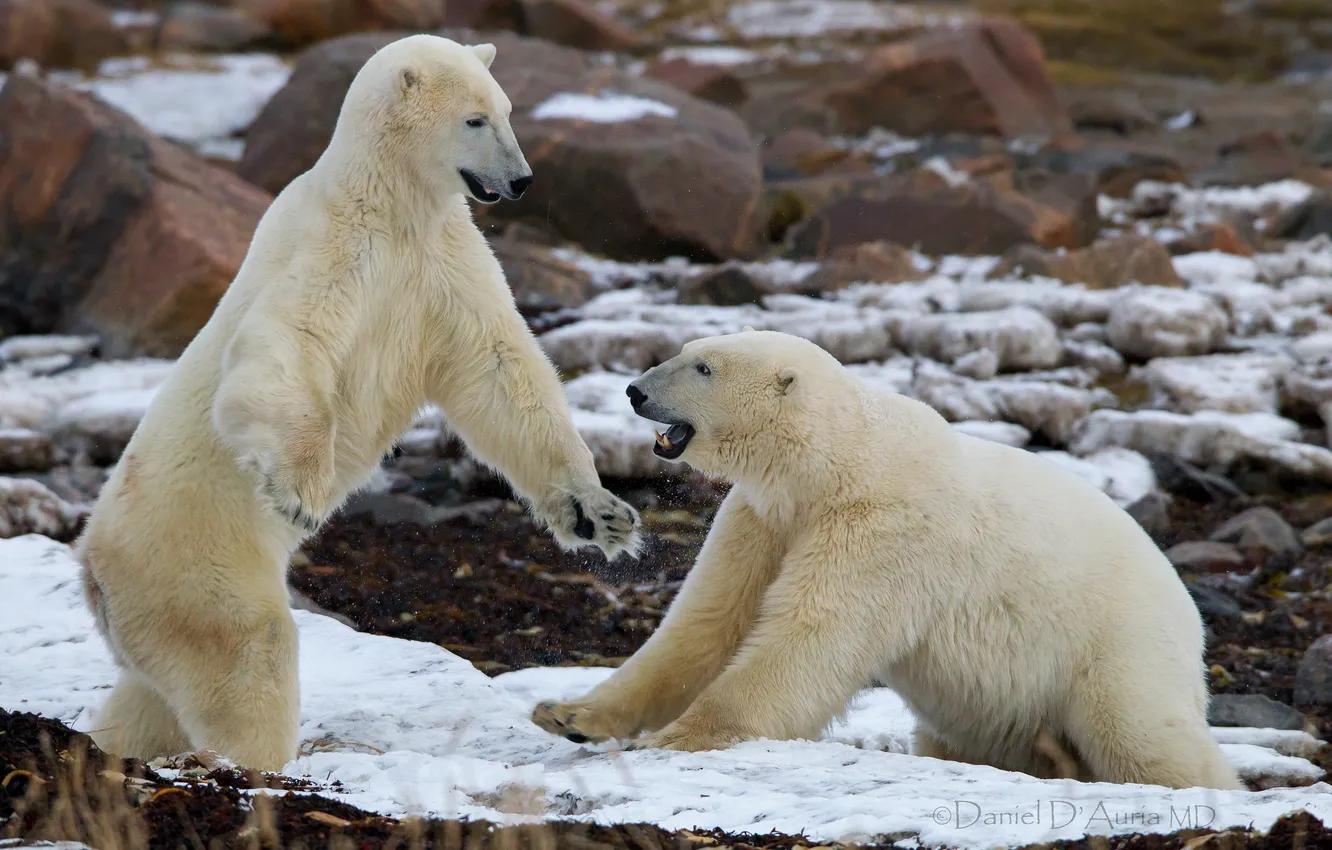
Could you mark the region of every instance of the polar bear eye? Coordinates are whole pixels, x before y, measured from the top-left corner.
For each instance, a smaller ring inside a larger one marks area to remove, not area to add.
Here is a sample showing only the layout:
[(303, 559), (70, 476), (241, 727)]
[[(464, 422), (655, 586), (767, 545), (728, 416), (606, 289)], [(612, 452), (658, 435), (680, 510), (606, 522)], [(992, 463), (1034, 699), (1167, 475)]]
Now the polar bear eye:
[(704, 376), (710, 376), (712, 373), (712, 371), (708, 365), (704, 363), (700, 363), (695, 367), (699, 373)]
[(466, 120), (466, 126), (474, 128), (480, 128), (486, 125), (486, 120), (481, 117), (474, 117)]

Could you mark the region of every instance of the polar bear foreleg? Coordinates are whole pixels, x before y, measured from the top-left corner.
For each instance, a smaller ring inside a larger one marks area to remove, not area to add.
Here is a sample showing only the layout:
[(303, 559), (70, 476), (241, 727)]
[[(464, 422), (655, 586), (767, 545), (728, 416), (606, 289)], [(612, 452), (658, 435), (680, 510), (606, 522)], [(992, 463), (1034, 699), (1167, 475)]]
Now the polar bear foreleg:
[(548, 731), (579, 742), (631, 737), (645, 730), (656, 730), (676, 719), (724, 667), (754, 623), (762, 597), (777, 571), (781, 556), (778, 539), (758, 518), (751, 507), (734, 491), (723, 502), (706, 541), (679, 594), (662, 623), (646, 643), (607, 680), (579, 699), (566, 702), (543, 702), (535, 708), (532, 721)]
[(284, 368), (271, 356), (255, 353), (232, 364), (217, 393), (213, 407), (213, 424), (222, 441), (236, 453), (237, 464), (258, 474), (258, 496), (288, 522), (308, 532), (315, 531), (331, 511), (334, 474), (335, 422), (332, 409), (329, 371), (307, 356), (297, 368)]
[(871, 562), (839, 550), (835, 541), (806, 544), (783, 559), (780, 573), (764, 595), (759, 620), (731, 663), (675, 722), (639, 741), (638, 746), (694, 751), (724, 748), (739, 741), (766, 738), (778, 740), (817, 737), (855, 694), (907, 648), (915, 612), (893, 606), (875, 608), (864, 604), (866, 595), (879, 600), (902, 598), (876, 579)]
[(119, 679), (106, 702), (97, 713), (91, 737), (102, 750), (126, 758), (138, 758), (146, 761), (162, 756), (172, 756), (190, 750), (190, 743), (175, 714), (162, 696), (147, 683), (129, 671), (122, 671)]
[(635, 509), (602, 487), (591, 453), (574, 426), (559, 377), (510, 301), (508, 305), (489, 305), (489, 313), (474, 323), (485, 330), (474, 339), (452, 339), (453, 356), (440, 359), (430, 394), (473, 454), (502, 473), (564, 548), (572, 549), (590, 544), (598, 546), (610, 558), (621, 552), (636, 550), (638, 519)]

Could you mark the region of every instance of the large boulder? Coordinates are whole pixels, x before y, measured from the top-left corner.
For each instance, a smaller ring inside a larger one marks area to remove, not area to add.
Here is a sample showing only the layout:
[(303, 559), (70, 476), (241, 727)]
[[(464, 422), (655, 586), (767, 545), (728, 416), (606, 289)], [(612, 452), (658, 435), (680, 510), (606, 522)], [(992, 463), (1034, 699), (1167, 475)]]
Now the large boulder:
[(14, 74), (0, 93), (0, 314), (0, 335), (54, 332), (95, 333), (102, 337), (104, 354), (115, 357), (135, 353), (169, 356), (177, 355), (206, 321), (244, 259), (253, 231), (270, 200), (265, 193), (179, 147), (150, 134), (128, 116), (88, 96), (45, 79)]
[[(478, 210), (479, 219), (526, 220), (547, 227), (597, 253), (625, 259), (657, 259), (679, 254), (702, 260), (746, 256), (754, 250), (758, 226), (756, 218), (762, 187), (757, 145), (736, 115), (664, 84), (630, 75), (604, 63), (594, 55), (510, 34), (446, 30), (443, 34), (462, 42), (490, 41), (499, 51), (491, 71), (513, 102), (512, 123), (536, 177), (524, 199)], [(397, 35), (363, 34), (321, 44), (303, 54), (286, 86), (270, 101), (247, 133), (246, 151), (237, 169), (240, 175), (274, 193), (313, 164), (330, 138), (342, 100), (356, 72), (374, 51)]]
[(956, 27), (940, 27), (908, 40), (892, 43), (869, 53), (857, 75), (821, 94), (820, 98), (836, 112), (843, 131), (857, 135), (878, 126), (911, 136), (950, 132), (1002, 134), (1008, 136), (1050, 136), (1071, 132), (1072, 124), (1046, 72), (1043, 52), (1038, 39), (1022, 26), (1007, 19), (988, 19)]
[(0, 0), (0, 70), (8, 69), (21, 59), (32, 59), (44, 67), (92, 70), (105, 58), (126, 52), (128, 48), (127, 36), (114, 22), (108, 9), (91, 0)]
[(271, 30), (280, 41), (290, 46), (300, 46), (351, 33), (373, 30), (429, 30), (445, 25), (446, 0), (234, 0), (234, 5), (248, 17)]

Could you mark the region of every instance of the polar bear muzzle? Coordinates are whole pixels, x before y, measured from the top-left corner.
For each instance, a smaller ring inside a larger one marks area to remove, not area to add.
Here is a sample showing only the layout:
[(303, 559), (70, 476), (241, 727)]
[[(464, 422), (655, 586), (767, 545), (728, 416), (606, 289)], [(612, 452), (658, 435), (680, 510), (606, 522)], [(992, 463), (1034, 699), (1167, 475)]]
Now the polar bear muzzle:
[(470, 194), (480, 203), (493, 204), (503, 197), (513, 201), (519, 199), (533, 182), (533, 176), (529, 173), (512, 180), (499, 180), (479, 175), (473, 171), (465, 168), (458, 170)]

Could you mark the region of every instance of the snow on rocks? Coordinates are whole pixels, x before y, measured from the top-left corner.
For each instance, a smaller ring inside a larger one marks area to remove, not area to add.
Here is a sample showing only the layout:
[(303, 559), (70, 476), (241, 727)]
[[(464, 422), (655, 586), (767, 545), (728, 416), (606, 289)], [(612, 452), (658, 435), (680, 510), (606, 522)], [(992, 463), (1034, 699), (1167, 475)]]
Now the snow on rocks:
[[(1173, 831), (1172, 813), (1197, 805), (1215, 814), (1209, 828), (1220, 830), (1233, 825), (1267, 829), (1279, 816), (1302, 808), (1325, 820), (1332, 817), (1332, 787), (1322, 783), (1259, 793), (1046, 781), (987, 768), (908, 755), (912, 715), (889, 689), (867, 689), (819, 741), (747, 742), (727, 750), (693, 754), (658, 751), (614, 752), (610, 746), (582, 746), (548, 735), (527, 720), (533, 702), (581, 693), (612, 671), (572, 668), (532, 669), (490, 678), (438, 646), (360, 633), (315, 612), (294, 611), (301, 638), (302, 739), (312, 752), (287, 765), (284, 772), (324, 785), (323, 793), (385, 815), (435, 815), (514, 822), (497, 807), (505, 786), (523, 786), (552, 815), (599, 822), (653, 822), (668, 828), (721, 828), (735, 831), (803, 833), (815, 842), (866, 840), (886, 834), (913, 835), (923, 845), (980, 848), (1077, 838), (1088, 833)], [(88, 730), (117, 673), (83, 600), (78, 567), (68, 547), (35, 535), (0, 542), (0, 682), (21, 700), (12, 707), (43, 714)], [(1212, 732), (1243, 777), (1261, 786), (1309, 782), (1317, 768), (1299, 760), (1311, 750), (1298, 733), (1218, 728)], [(971, 821), (970, 812), (1008, 813), (1053, 799), (1119, 817), (1030, 820), (1010, 817)], [(952, 820), (960, 809), (969, 814), (966, 822)]]
[(1284, 354), (1244, 353), (1210, 355), (1198, 357), (1174, 357), (1153, 359), (1144, 366), (1133, 370), (1132, 375), (1145, 382), (1151, 394), (1149, 404), (1154, 407), (1181, 413), (1193, 413), (1209, 410), (1237, 413), (1262, 412), (1277, 413), (1281, 381), (1296, 363)]
[(0, 363), (57, 357), (74, 357), (86, 355), (92, 352), (98, 343), (96, 336), (35, 335), (19, 335), (0, 340)]
[(906, 317), (894, 324), (899, 344), (909, 352), (943, 362), (954, 362), (967, 355), (982, 350), (987, 350), (996, 355), (998, 371), (1051, 368), (1058, 365), (1062, 355), (1062, 348), (1055, 325), (1041, 313), (1027, 307), (1018, 306), (991, 312), (961, 313)]
[(1121, 353), (1131, 357), (1144, 358), (1206, 354), (1219, 348), (1225, 341), (1229, 324), (1227, 315), (1215, 302), (1201, 294), (1173, 289), (1145, 287), (1124, 295), (1111, 308), (1107, 333), (1110, 343)]
[(38, 481), (22, 478), (0, 477), (0, 538), (10, 538), (31, 534), (35, 534), (64, 539), (73, 535), (79, 521), (87, 511), (87, 506), (73, 505), (62, 499)]
[(1050, 461), (1077, 475), (1107, 495), (1122, 508), (1127, 508), (1155, 490), (1157, 484), (1156, 477), (1149, 460), (1138, 452), (1120, 448), (1106, 448), (1080, 458), (1063, 451), (1049, 451), (1037, 453), (1039, 457)]
[(47, 471), (59, 460), (59, 453), (52, 438), (44, 433), (22, 428), (0, 428), (0, 472), (31, 471)]
[(1323, 447), (1297, 442), (1299, 427), (1296, 423), (1265, 413), (1234, 414), (1212, 411), (1184, 414), (1155, 410), (1128, 412), (1113, 410), (1096, 410), (1076, 424), (1069, 442), (1070, 452), (1084, 456), (1108, 447), (1128, 448), (1147, 454), (1156, 453), (1171, 454), (1199, 466), (1230, 466), (1241, 461), (1253, 462), (1294, 477), (1332, 482), (1332, 452)]
[(1058, 445), (1066, 444), (1076, 424), (1098, 407), (1111, 405), (1115, 399), (1107, 391), (1074, 386), (1043, 380), (1023, 380), (1026, 376), (1016, 375), (988, 380), (974, 380), (956, 374), (936, 363), (920, 361), (909, 394), (934, 408), (950, 421), (993, 420), (1016, 423), (1033, 432), (1041, 433)]

